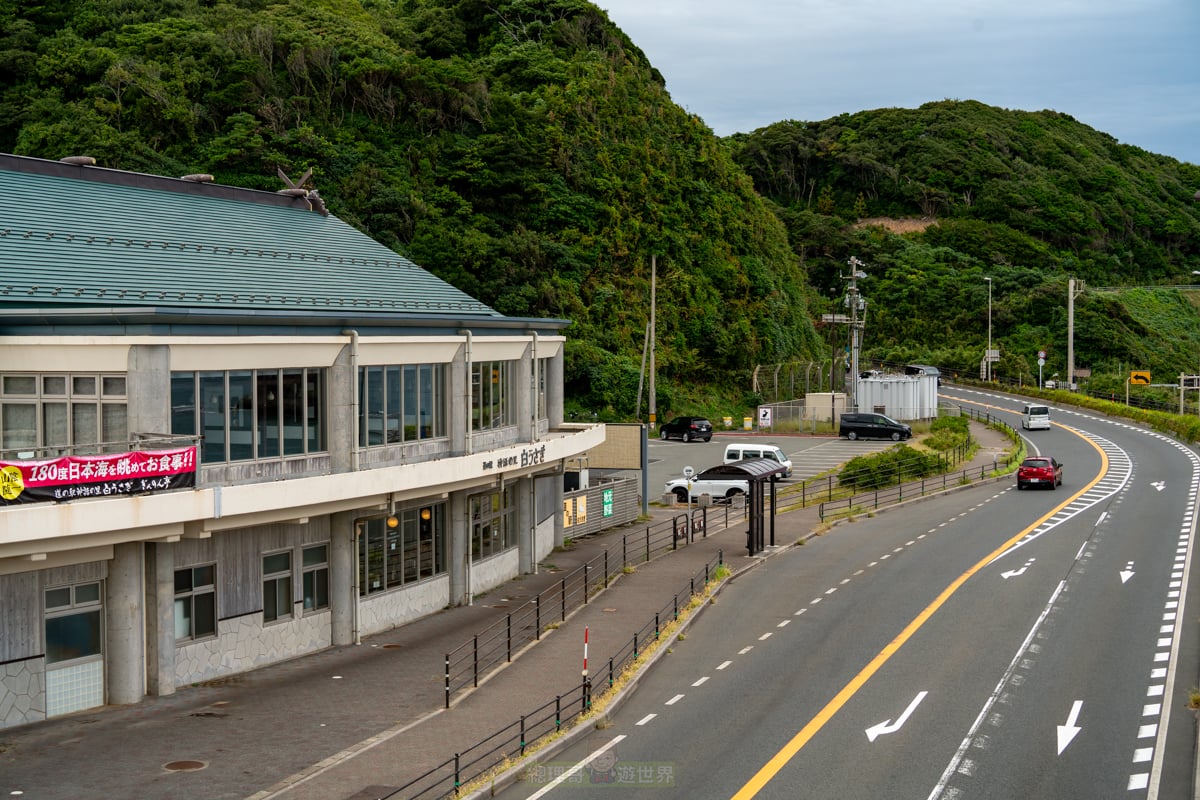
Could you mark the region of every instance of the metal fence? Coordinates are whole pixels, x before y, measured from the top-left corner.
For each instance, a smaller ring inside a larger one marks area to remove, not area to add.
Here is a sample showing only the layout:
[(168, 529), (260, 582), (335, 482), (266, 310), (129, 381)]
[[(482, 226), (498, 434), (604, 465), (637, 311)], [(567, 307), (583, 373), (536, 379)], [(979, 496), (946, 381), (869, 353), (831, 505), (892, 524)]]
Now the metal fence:
[[(671, 600), (629, 638), (620, 650), (610, 656), (593, 679), (589, 676), (567, 692), (531, 710), (508, 725), (451, 757), (383, 797), (409, 799), (457, 796), (461, 788), (511, 759), (521, 758), (541, 740), (562, 730), (591, 709), (594, 701), (613, 689), (622, 673), (637, 661), (645, 650), (659, 640), (664, 628), (674, 622), (695, 596), (704, 592), (723, 564), (723, 550), (691, 577), (688, 584), (675, 593)], [(672, 539), (679, 525), (673, 518), (666, 527)], [(703, 515), (704, 509), (694, 512)]]
[[(854, 494), (852, 487), (845, 496), (833, 498), (834, 491), (831, 481), (828, 499), (819, 504), (819, 518), (824, 521), (831, 516), (843, 516), (857, 511), (874, 510), (884, 505), (896, 504), (905, 500), (946, 490), (953, 485), (959, 485), (986, 478), (1010, 467), (1020, 453), (1008, 451), (1003, 458), (995, 456), (992, 463), (965, 467), (960, 470), (948, 470), (934, 476), (906, 482), (898, 480), (895, 485)], [(1004, 421), (987, 413), (959, 407), (956, 412), (997, 428), (1006, 430), (1015, 436), (1015, 431)]]
[(585, 604), (627, 568), (641, 564), (707, 536), (710, 525), (719, 530), (729, 527), (731, 521), (744, 517), (745, 511), (727, 504), (699, 508), (621, 535), (618, 542), (564, 577), (529, 601), (500, 619), (445, 655), (444, 684), (444, 705), (449, 708), (455, 694), (469, 687), (478, 687), (481, 681), (503, 664), (510, 662), (520, 649), (538, 640), (549, 626), (565, 621), (570, 614)]

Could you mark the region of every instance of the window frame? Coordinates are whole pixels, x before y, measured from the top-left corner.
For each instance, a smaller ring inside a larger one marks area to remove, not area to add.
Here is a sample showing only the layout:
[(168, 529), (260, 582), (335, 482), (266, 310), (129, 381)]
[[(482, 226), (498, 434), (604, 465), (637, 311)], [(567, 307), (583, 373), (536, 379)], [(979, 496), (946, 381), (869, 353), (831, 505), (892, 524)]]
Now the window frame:
[[(264, 626), (289, 621), (295, 617), (294, 583), (295, 565), (294, 549), (287, 549), (270, 551), (262, 553), (262, 610)], [(286, 568), (279, 568), (268, 572), (268, 561), (285, 555), (287, 563)]]
[[(45, 666), (56, 668), (103, 658), (105, 638), (104, 586), (101, 580), (91, 580), (68, 584), (47, 587), (42, 591), (43, 613), (43, 636)], [(95, 646), (92, 652), (66, 657), (56, 657), (53, 652), (57, 645), (52, 642), (51, 629), (55, 621), (84, 616), (89, 618), (91, 634), (87, 637)], [(66, 603), (52, 606), (48, 603), (51, 592), (60, 592), (66, 590), (69, 596)], [(95, 596), (80, 598), (81, 589), (95, 587)]]
[[(360, 531), (357, 561), (359, 595), (363, 598), (382, 593), (411, 586), (428, 579), (447, 574), (446, 558), (448, 529), (448, 513), (445, 501), (408, 506), (395, 512), (396, 528), (388, 528), (386, 515), (362, 519), (357, 522)], [(422, 526), (421, 513), (428, 508), (430, 516), (427, 526)]]
[(515, 361), (477, 361), (471, 363), (471, 418), (473, 431), (485, 431), (496, 430), (515, 425), (515, 406), (512, 388)]
[(446, 365), (441, 363), (360, 365), (358, 373), (359, 406), (357, 425), (357, 440), (359, 448), (374, 448), (447, 437), (448, 402), (445, 381)]
[[(329, 591), (329, 541), (318, 543), (314, 543), (301, 546), (301, 557), (300, 561), (302, 593), (302, 614), (318, 613), (330, 608)], [(322, 550), (320, 561), (308, 562), (308, 555)], [(320, 599), (322, 593), (324, 600)]]
[(513, 487), (507, 485), (502, 490), (470, 496), (468, 502), (471, 530), (471, 562), (478, 562), (518, 547), (517, 507), (514, 503)]
[(267, 369), (233, 370), (172, 371), (170, 377), (171, 415), (171, 434), (182, 436), (201, 436), (199, 457), (201, 465), (241, 463), (252, 461), (280, 461), (328, 452), (328, 369), (323, 367), (284, 367)]
[[(217, 566), (215, 562), (207, 563), (175, 568), (174, 573), (175, 580), (174, 599), (174, 624), (175, 638), (177, 646), (216, 638), (219, 632), (218, 599), (216, 590), (217, 582)], [(196, 633), (196, 599), (211, 597), (211, 606), (212, 628), (211, 632)], [(180, 628), (179, 605), (181, 600), (185, 600), (189, 605), (190, 613), (187, 617), (190, 624), (190, 632), (184, 636), (180, 636)], [(197, 570), (211, 570), (211, 583), (196, 584), (196, 575)], [(191, 573), (188, 590), (179, 591), (179, 574), (186, 571)]]
[[(121, 452), (129, 449), (127, 377), (125, 373), (101, 372), (52, 372), (16, 372), (0, 373), (0, 456), (19, 458)], [(9, 409), (28, 408), (32, 422), (30, 427), (20, 429), (30, 437), (14, 441), (13, 428), (9, 424)], [(51, 420), (51, 411), (60, 417)]]

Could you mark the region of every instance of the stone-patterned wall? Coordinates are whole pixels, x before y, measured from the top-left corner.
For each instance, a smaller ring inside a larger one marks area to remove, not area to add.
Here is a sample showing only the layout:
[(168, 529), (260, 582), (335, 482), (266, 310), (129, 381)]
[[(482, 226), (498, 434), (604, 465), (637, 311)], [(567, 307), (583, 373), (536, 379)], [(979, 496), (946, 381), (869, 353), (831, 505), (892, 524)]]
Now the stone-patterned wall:
[(9, 727), (42, 721), (46, 718), (45, 669), (44, 657), (38, 657), (9, 662), (0, 667), (0, 728)]
[(261, 612), (219, 621), (217, 638), (189, 643), (178, 648), (176, 655), (176, 685), (180, 686), (234, 674), (321, 650), (331, 645), (330, 613), (326, 611), (301, 616), (301, 604), (295, 604), (295, 616), (291, 620), (276, 622), (264, 627)]
[(359, 607), (359, 634), (365, 636), (383, 632), (444, 609), (448, 605), (449, 591), (449, 576), (443, 575), (404, 588), (382, 593), (361, 599)]

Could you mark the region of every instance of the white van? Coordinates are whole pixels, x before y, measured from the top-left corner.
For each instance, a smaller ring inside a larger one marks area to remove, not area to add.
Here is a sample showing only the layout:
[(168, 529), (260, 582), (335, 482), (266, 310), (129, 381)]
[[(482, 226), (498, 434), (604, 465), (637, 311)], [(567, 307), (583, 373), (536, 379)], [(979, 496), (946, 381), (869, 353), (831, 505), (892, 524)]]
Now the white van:
[(748, 443), (733, 443), (726, 446), (723, 462), (727, 464), (746, 459), (769, 459), (780, 463), (786, 468), (785, 476), (792, 476), (792, 463), (785, 453), (777, 446), (768, 444)]
[(1027, 430), (1031, 430), (1040, 429), (1049, 430), (1051, 426), (1049, 408), (1044, 405), (1025, 405), (1022, 414), (1022, 427)]

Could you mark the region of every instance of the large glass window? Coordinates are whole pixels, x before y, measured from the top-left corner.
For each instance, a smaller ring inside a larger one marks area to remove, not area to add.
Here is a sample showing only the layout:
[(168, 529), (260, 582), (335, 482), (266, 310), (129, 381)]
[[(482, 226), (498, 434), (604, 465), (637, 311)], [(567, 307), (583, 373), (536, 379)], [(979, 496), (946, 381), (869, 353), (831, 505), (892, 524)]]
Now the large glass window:
[(399, 510), (394, 516), (369, 519), (362, 523), (359, 560), (360, 594), (366, 595), (405, 585), (446, 572), (445, 559), (445, 504)]
[(488, 430), (514, 425), (514, 410), (512, 406), (511, 389), (511, 361), (495, 361), (491, 362), (473, 362), (472, 367), (472, 430)]
[(501, 491), (469, 498), (469, 505), (472, 529), (472, 560), (480, 560), (517, 546), (516, 508), (513, 503), (512, 487), (506, 487)]
[(91, 582), (48, 589), (45, 593), (45, 626), (46, 664), (54, 664), (101, 655), (103, 640), (100, 582)]
[(175, 636), (177, 643), (216, 636), (216, 619), (215, 565), (210, 564), (176, 570), (174, 575), (175, 589), (174, 614), (175, 618)]
[(263, 614), (264, 622), (270, 622), (280, 619), (290, 618), (292, 614), (292, 551), (284, 551), (265, 555), (263, 559)]
[(317, 368), (291, 368), (280, 370), (247, 370), (223, 372), (176, 372), (171, 375), (172, 433), (180, 435), (202, 434), (201, 463), (266, 459), (324, 451), (326, 447), (325, 370)]
[(0, 456), (11, 458), (38, 458), (69, 454), (84, 455), (100, 452), (120, 452), (128, 449), (126, 381), (124, 375), (74, 374), (33, 375), (9, 374), (0, 375)]
[(446, 368), (441, 364), (422, 364), (418, 365), (367, 366), (359, 370), (359, 445), (364, 447), (414, 441), (446, 436), (446, 419), (444, 377)]

